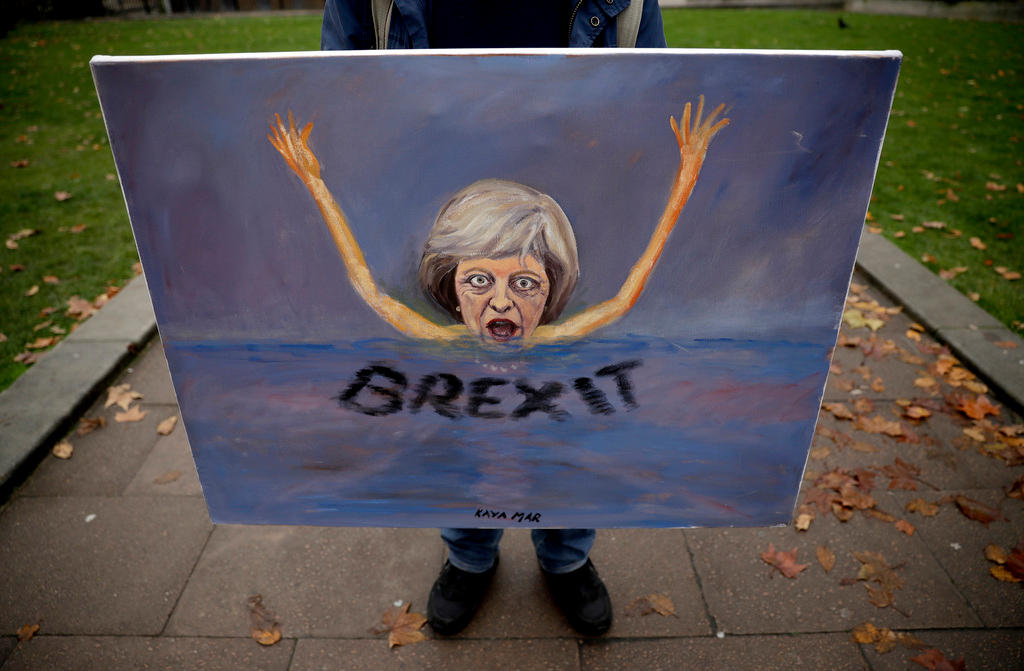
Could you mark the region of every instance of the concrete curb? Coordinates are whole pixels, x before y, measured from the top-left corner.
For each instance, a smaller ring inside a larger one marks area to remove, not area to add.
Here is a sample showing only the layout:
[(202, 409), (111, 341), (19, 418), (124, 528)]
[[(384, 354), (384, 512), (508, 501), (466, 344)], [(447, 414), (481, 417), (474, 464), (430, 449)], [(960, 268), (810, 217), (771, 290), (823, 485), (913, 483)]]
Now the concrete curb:
[[(97, 313), (0, 394), (0, 429), (4, 435), (0, 451), (0, 502), (28, 470), (32, 468), (54, 441), (61, 437), (117, 373), (156, 332), (155, 316), (144, 277), (137, 277)], [(1024, 341), (976, 305), (881, 236), (866, 234), (861, 241), (857, 262), (859, 268), (975, 370), (1001, 400), (1013, 406), (1020, 413), (1024, 408)], [(1017, 349), (1002, 349), (993, 343), (1008, 340), (1017, 344)]]
[(0, 454), (0, 502), (6, 497), (7, 490), (19, 481), (22, 473), (32, 468), (48, 447), (65, 433), (105, 386), (156, 332), (156, 322), (145, 279), (141, 276), (134, 279), (100, 310), (43, 357), (0, 395), (0, 431), (3, 435)]
[[(947, 344), (956, 356), (968, 363), (1005, 403), (1011, 404), (1018, 413), (1024, 411), (1024, 341), (966, 297), (880, 235), (866, 234), (862, 237), (856, 265), (918, 321), (930, 330), (937, 339)], [(1017, 347), (1008, 349), (996, 346), (995, 342), (1013, 342)]]

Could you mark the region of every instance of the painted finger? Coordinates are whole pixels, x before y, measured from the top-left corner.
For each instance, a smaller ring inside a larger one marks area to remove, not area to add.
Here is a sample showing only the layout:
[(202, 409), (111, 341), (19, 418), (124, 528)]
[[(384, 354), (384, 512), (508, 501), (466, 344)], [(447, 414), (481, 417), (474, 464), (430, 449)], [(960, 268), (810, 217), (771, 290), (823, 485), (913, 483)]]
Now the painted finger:
[(307, 141), (313, 128), (313, 122), (309, 122), (303, 129), (301, 133), (301, 139), (304, 145)]
[(682, 140), (680, 133), (679, 127), (674, 117), (670, 116), (669, 121), (670, 119), (670, 125), (677, 139), (677, 141), (681, 146)]
[(708, 136), (709, 140), (723, 128), (731, 123), (729, 118), (724, 118), (714, 125), (709, 131)]
[(700, 126), (701, 119), (703, 112), (705, 99), (702, 93), (699, 97), (698, 107), (693, 127), (695, 132)]
[(682, 117), (683, 141), (689, 142), (690, 128), (691, 102), (687, 102), (685, 105)]
[(725, 104), (721, 102), (707, 118), (704, 123), (704, 126), (708, 128), (712, 127), (712, 125), (717, 116), (724, 110)]

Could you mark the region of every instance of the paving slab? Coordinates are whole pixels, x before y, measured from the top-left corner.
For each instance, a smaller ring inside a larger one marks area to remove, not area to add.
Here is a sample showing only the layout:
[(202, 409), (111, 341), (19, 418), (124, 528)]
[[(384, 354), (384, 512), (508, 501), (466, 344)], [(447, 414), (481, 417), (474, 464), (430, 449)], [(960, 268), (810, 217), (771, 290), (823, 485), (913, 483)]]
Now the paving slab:
[(117, 406), (103, 409), (106, 393), (84, 415), (91, 418), (102, 417), (107, 421), (106, 426), (79, 437), (75, 431), (65, 438), (75, 447), (71, 459), (60, 459), (48, 454), (24, 484), (16, 492), (14, 496), (119, 496), (136, 475), (159, 438), (156, 428), (159, 422), (177, 409), (166, 406), (154, 406), (143, 403), (135, 403), (148, 414), (140, 421), (121, 423), (115, 422), (115, 416), (123, 410)]
[[(869, 619), (879, 626), (910, 628), (975, 627), (982, 623), (921, 539), (898, 532), (893, 525), (859, 515), (844, 524), (830, 515), (816, 518), (807, 532), (797, 532), (793, 528), (693, 529), (685, 531), (694, 559), (694, 563), (711, 616), (715, 618), (718, 629), (730, 633), (746, 634), (848, 631)], [(856, 551), (881, 553), (890, 566), (898, 566), (897, 575), (905, 581), (901, 589), (895, 591), (895, 608), (878, 608), (871, 604), (863, 584), (840, 585), (842, 578), (856, 578), (861, 565), (852, 553)], [(777, 551), (798, 550), (797, 561), (809, 566), (794, 579), (786, 579), (759, 558), (771, 542)], [(837, 557), (834, 568), (827, 574), (816, 559), (817, 546), (827, 546)]]
[(642, 669), (646, 671), (676, 671), (683, 668), (702, 669), (728, 669), (732, 671), (797, 671), (802, 669), (817, 671), (821, 669), (863, 671), (868, 668), (857, 646), (844, 634), (806, 634), (797, 636), (737, 636), (663, 639), (651, 641), (599, 641), (585, 643), (582, 648), (582, 671), (618, 671), (622, 669)]
[(141, 669), (168, 671), (199, 669), (206, 671), (287, 671), (295, 642), (284, 640), (271, 647), (261, 646), (251, 639), (182, 638), (158, 637), (38, 636), (16, 649), (4, 667), (4, 671), (37, 671), (45, 669), (73, 669), (77, 671), (134, 671)]
[(153, 635), (160, 633), (210, 532), (211, 525), (202, 499), (178, 497), (174, 498), (21, 497), (13, 501), (0, 516), (0, 616), (0, 631), (11, 632), (26, 624), (42, 621), (40, 634)]
[[(917, 513), (905, 515), (915, 526), (918, 534), (947, 573), (958, 590), (965, 596), (987, 627), (1024, 626), (1024, 591), (1020, 584), (1002, 582), (991, 576), (989, 568), (995, 565), (984, 557), (984, 548), (991, 543), (1009, 551), (1024, 539), (1024, 502), (1006, 497), (999, 490), (956, 490), (958, 491), (925, 493), (924, 498), (929, 501), (940, 501), (944, 496), (960, 494), (999, 510), (1006, 519), (993, 521), (987, 526), (964, 516), (952, 502), (940, 506), (939, 513), (933, 517), (925, 517)], [(902, 492), (889, 494), (896, 503), (890, 507), (901, 508), (922, 493)]]
[[(429, 590), (442, 564), (442, 542), (436, 529), (333, 528), (315, 527), (218, 525), (214, 531), (164, 632), (172, 636), (247, 636), (249, 624), (247, 601), (251, 595), (262, 595), (264, 606), (278, 618), (284, 637), (364, 637), (396, 600), (410, 602), (414, 612), (424, 612)], [(193, 500), (183, 496), (172, 499)]]
[[(936, 649), (948, 660), (964, 659), (965, 667), (971, 671), (1019, 671), (1024, 668), (1024, 629), (987, 631), (979, 630), (955, 630), (920, 632), (912, 633), (928, 647)], [(912, 650), (900, 647), (883, 654), (877, 652), (873, 646), (864, 645), (862, 651), (874, 671), (920, 671), (925, 667), (909, 660), (913, 657), (921, 654), (924, 650)]]
[(381, 669), (414, 669), (418, 671), (476, 671), (480, 669), (491, 671), (575, 671), (579, 670), (577, 643), (573, 640), (529, 639), (503, 640), (461, 640), (457, 639), (431, 640), (412, 645), (388, 649), (385, 637), (374, 640), (341, 640), (305, 639), (298, 642), (290, 671), (375, 671)]
[(5, 636), (0, 638), (0, 666), (2, 666), (13, 650), (17, 647), (18, 642), (15, 636)]
[(133, 479), (123, 492), (127, 496), (202, 496), (202, 490), (184, 429), (180, 422), (169, 435), (159, 436), (153, 448)]

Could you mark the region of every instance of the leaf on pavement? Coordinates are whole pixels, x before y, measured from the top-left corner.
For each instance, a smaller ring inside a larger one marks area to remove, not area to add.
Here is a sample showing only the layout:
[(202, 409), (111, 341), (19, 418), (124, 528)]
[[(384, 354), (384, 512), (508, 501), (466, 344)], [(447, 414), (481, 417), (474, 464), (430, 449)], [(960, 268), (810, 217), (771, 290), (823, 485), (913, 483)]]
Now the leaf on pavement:
[(882, 434), (895, 437), (904, 435), (904, 431), (900, 422), (896, 421), (887, 420), (880, 415), (876, 415), (870, 419), (863, 416), (858, 416), (856, 422), (857, 429), (870, 433)]
[(823, 403), (822, 407), (826, 410), (834, 415), (838, 419), (854, 420), (854, 416), (853, 412), (849, 410), (845, 404), (838, 402), (833, 403)]
[(1005, 519), (999, 510), (991, 507), (962, 495), (958, 495), (953, 499), (959, 510), (968, 518), (979, 522), (985, 526), (988, 527), (991, 522)]
[(66, 460), (71, 458), (74, 449), (71, 443), (67, 441), (61, 441), (52, 447), (52, 453), (55, 457)]
[(112, 386), (108, 388), (108, 396), (103, 407), (106, 408), (116, 404), (123, 410), (128, 410), (131, 405), (134, 401), (143, 397), (141, 393), (133, 390), (132, 391), (129, 383)]
[(40, 625), (37, 623), (32, 624), (27, 624), (19, 628), (16, 635), (19, 641), (22, 642), (31, 640), (36, 633), (40, 629)]
[(788, 552), (780, 552), (775, 550), (774, 545), (770, 543), (768, 549), (760, 554), (762, 560), (777, 569), (783, 575), (788, 578), (793, 579), (801, 572), (807, 568), (808, 564), (800, 564), (796, 562), (798, 550), (797, 547)]
[[(890, 566), (882, 554), (868, 551), (852, 553), (861, 564), (858, 574), (852, 582), (862, 582), (867, 589), (869, 601), (878, 608), (893, 606), (895, 590), (901, 589), (904, 583), (903, 579), (895, 572), (899, 566), (894, 567)], [(844, 580), (844, 584), (850, 584), (850, 580)]]
[(903, 519), (898, 519), (894, 524), (895, 528), (901, 532), (911, 536), (915, 533), (915, 528), (912, 524), (907, 521)]
[(177, 480), (182, 476), (182, 472), (178, 470), (170, 470), (153, 479), (153, 484), (161, 485), (168, 484)]
[(178, 415), (172, 415), (158, 424), (157, 429), (158, 434), (163, 435), (169, 435), (174, 429), (178, 420)]
[(966, 671), (966, 666), (963, 658), (957, 661), (947, 660), (941, 652), (936, 649), (927, 649), (920, 655), (910, 658), (910, 661), (917, 663), (930, 671)]
[(826, 546), (820, 544), (816, 549), (816, 555), (819, 563), (826, 573), (830, 572), (834, 566), (836, 561), (836, 557), (833, 551)]
[(132, 406), (129, 410), (115, 414), (114, 420), (119, 423), (134, 422), (140, 421), (148, 414), (148, 410), (143, 410), (138, 406)]
[(269, 646), (278, 642), (281, 638), (279, 623), (274, 615), (264, 606), (261, 595), (257, 594), (248, 598), (247, 602), (250, 618), (250, 636), (261, 645)]
[(925, 644), (919, 639), (907, 633), (895, 632), (887, 628), (877, 628), (872, 622), (866, 622), (852, 629), (851, 636), (854, 642), (862, 644), (873, 644), (877, 652), (884, 654), (894, 649), (897, 645), (917, 649), (924, 648)]
[(956, 409), (973, 419), (983, 419), (986, 415), (990, 414), (998, 416), (1001, 413), (999, 407), (991, 402), (984, 394), (980, 394), (974, 399), (967, 395), (956, 400)]
[(1006, 497), (1024, 500), (1024, 475), (1020, 475), (1014, 482), (1006, 493)]
[(931, 411), (926, 408), (916, 405), (912, 405), (905, 408), (903, 412), (903, 416), (912, 420), (922, 420), (932, 415)]
[(668, 596), (663, 594), (654, 593), (634, 599), (626, 608), (625, 611), (627, 615), (634, 616), (644, 616), (652, 613), (656, 613), (665, 617), (670, 616), (677, 617), (674, 604)]
[(921, 498), (915, 498), (906, 504), (905, 508), (906, 512), (918, 512), (924, 516), (927, 517), (935, 516), (939, 511), (939, 505), (936, 503), (931, 503)]
[(80, 421), (77, 433), (79, 436), (83, 436), (97, 429), (100, 429), (106, 427), (106, 417), (101, 416), (91, 418), (87, 417), (83, 417)]
[(377, 634), (388, 633), (388, 648), (420, 642), (427, 639), (421, 630), (428, 618), (418, 613), (409, 613), (410, 603), (406, 602), (402, 605), (388, 609), (382, 616), (379, 624), (374, 627), (372, 631)]
[(896, 457), (893, 464), (882, 467), (877, 470), (890, 479), (888, 490), (899, 489), (917, 491), (917, 483), (916, 479), (920, 472), (919, 468)]

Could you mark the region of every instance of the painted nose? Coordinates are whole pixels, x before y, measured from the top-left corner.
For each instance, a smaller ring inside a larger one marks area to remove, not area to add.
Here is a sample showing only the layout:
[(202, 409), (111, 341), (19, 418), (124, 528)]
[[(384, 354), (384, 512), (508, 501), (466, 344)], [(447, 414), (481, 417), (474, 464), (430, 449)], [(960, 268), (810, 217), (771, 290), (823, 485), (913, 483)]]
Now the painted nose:
[(512, 308), (513, 304), (504, 288), (499, 286), (490, 301), (490, 306), (496, 313), (504, 313), (508, 311)]

